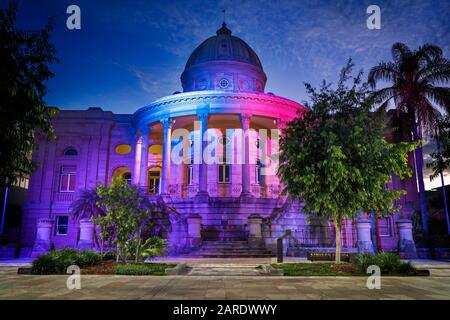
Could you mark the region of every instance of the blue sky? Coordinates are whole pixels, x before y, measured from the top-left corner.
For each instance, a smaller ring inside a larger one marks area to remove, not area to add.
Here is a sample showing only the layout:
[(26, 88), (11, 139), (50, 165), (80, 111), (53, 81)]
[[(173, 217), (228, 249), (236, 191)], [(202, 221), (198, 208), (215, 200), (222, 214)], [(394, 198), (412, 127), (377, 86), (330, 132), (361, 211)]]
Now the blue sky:
[[(357, 68), (367, 70), (379, 61), (390, 59), (390, 47), (394, 42), (401, 41), (412, 47), (428, 42), (440, 45), (446, 56), (450, 57), (450, 24), (447, 17), (450, 12), (450, 0), (420, 1), (317, 1), (241, 1), (173, 1), (33, 0), (19, 0), (18, 22), (20, 27), (31, 29), (43, 28), (49, 16), (56, 16), (53, 38), (61, 63), (53, 67), (56, 77), (49, 82), (48, 103), (64, 109), (85, 109), (94, 105), (118, 113), (131, 113), (155, 99), (181, 89), (179, 78), (190, 53), (205, 39), (215, 33), (222, 21), (222, 9), (227, 8), (227, 22), (230, 29), (254, 48), (261, 60), (268, 78), (266, 91), (301, 102), (307, 99), (303, 85), (305, 81), (317, 85), (324, 79), (334, 81), (338, 72), (350, 56), (354, 59)], [(66, 27), (66, 7), (74, 3), (82, 9), (81, 30), (70, 31)], [(366, 26), (366, 9), (372, 3), (381, 7), (382, 30), (369, 30)]]

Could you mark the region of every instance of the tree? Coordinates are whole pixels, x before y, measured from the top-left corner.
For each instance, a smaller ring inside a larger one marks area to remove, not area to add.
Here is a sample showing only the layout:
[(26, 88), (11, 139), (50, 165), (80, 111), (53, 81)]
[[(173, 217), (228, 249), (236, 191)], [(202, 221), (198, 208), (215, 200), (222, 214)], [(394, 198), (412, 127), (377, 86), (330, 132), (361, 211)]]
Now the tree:
[(56, 112), (54, 108), (48, 108), (44, 100), (47, 91), (46, 82), (55, 75), (50, 71), (49, 66), (58, 61), (55, 55), (55, 47), (49, 41), (52, 24), (51, 19), (45, 29), (36, 31), (17, 30), (15, 26), (17, 7), (16, 1), (12, 1), (4, 8), (0, 8), (0, 142), (0, 183), (12, 183), (17, 179), (31, 174), (36, 165), (31, 159), (31, 155), (34, 145), (34, 132), (38, 129), (50, 138), (54, 136), (50, 118)]
[[(139, 189), (134, 185), (129, 184), (127, 181), (121, 178), (114, 178), (109, 187), (99, 184), (96, 189), (100, 200), (97, 202), (97, 206), (105, 208), (106, 214), (92, 220), (101, 226), (103, 230), (114, 229), (114, 240), (117, 250), (117, 261), (120, 257), (124, 262), (130, 256), (134, 256), (136, 263), (143, 254), (152, 255), (159, 252), (163, 252), (163, 248), (159, 247), (162, 241), (149, 240), (142, 237), (144, 229), (151, 227), (159, 223), (158, 205), (154, 203)], [(140, 251), (145, 249), (145, 252)]]
[(447, 233), (450, 234), (450, 220), (448, 206), (443, 173), (450, 165), (450, 116), (447, 115), (439, 118), (437, 122), (437, 126), (435, 134), (437, 148), (436, 152), (430, 153), (431, 161), (427, 165), (427, 167), (432, 168), (433, 172), (430, 178), (431, 181), (440, 175), (441, 181), (445, 213), (447, 224)]
[[(284, 192), (305, 202), (304, 210), (326, 218), (332, 221), (335, 230), (336, 254), (336, 263), (340, 263), (341, 248), (340, 244), (341, 224), (344, 219), (357, 217), (360, 210), (367, 212), (374, 210), (383, 216), (392, 214), (399, 208), (394, 208), (393, 201), (406, 192), (402, 190), (392, 190), (384, 186), (391, 181), (392, 173), (404, 178), (410, 174), (407, 162), (407, 152), (415, 147), (412, 143), (389, 144), (384, 137), (385, 119), (382, 114), (370, 113), (371, 103), (367, 84), (361, 84), (362, 71), (354, 79), (350, 76), (353, 65), (350, 59), (347, 65), (341, 72), (336, 90), (324, 81), (319, 91), (309, 84), (305, 84), (312, 102), (306, 105), (309, 109), (287, 124), (285, 133), (281, 138), (279, 175), (285, 187)], [(352, 78), (352, 86), (348, 88), (347, 83)]]
[[(393, 62), (382, 62), (371, 69), (368, 78), (369, 83), (374, 90), (378, 82), (387, 82), (391, 85), (380, 89), (374, 93), (374, 98), (380, 109), (385, 110), (392, 102), (399, 115), (405, 115), (408, 128), (407, 137), (412, 130), (413, 141), (422, 141), (423, 133), (427, 134), (432, 131), (439, 112), (437, 107), (442, 107), (448, 112), (450, 108), (450, 89), (447, 85), (450, 81), (450, 62), (442, 56), (442, 51), (439, 47), (429, 44), (425, 44), (414, 51), (402, 43), (395, 43), (392, 47)], [(429, 236), (428, 231), (426, 200), (423, 173), (423, 160), (422, 147), (420, 145), (415, 151), (420, 206), (422, 225), (427, 240)]]
[[(77, 199), (71, 204), (71, 208), (72, 216), (75, 220), (89, 218), (97, 224), (100, 230), (100, 247), (101, 253), (103, 256), (104, 246), (104, 240), (110, 236), (110, 228), (107, 227), (107, 225), (103, 225), (102, 222), (107, 222), (98, 218), (105, 216), (105, 212), (103, 208), (99, 207), (97, 204), (100, 200), (95, 187), (90, 189), (86, 189), (81, 191)], [(95, 238), (98, 246), (98, 238), (97, 231), (95, 228)]]

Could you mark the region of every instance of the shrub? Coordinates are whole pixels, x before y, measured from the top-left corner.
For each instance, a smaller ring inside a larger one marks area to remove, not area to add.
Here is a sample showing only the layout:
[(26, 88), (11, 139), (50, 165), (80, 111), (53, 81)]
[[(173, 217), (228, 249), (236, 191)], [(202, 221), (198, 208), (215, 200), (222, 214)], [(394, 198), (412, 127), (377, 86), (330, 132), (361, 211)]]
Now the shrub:
[(165, 275), (165, 269), (176, 266), (174, 265), (162, 263), (131, 263), (129, 264), (120, 264), (115, 267), (115, 273), (121, 275)]
[(379, 267), (382, 274), (408, 274), (415, 273), (416, 269), (408, 262), (402, 262), (399, 256), (393, 253), (383, 252), (375, 255), (361, 254), (354, 256), (353, 262), (358, 268), (361, 272), (366, 273), (367, 269), (370, 265), (375, 265)]
[(101, 255), (93, 251), (87, 250), (80, 251), (75, 249), (70, 249), (69, 248), (56, 251), (52, 251), (46, 254), (42, 255), (35, 259), (32, 263), (32, 273), (37, 274), (57, 274), (66, 273), (67, 267), (71, 265), (76, 265), (80, 267), (80, 268), (97, 264), (101, 261)]

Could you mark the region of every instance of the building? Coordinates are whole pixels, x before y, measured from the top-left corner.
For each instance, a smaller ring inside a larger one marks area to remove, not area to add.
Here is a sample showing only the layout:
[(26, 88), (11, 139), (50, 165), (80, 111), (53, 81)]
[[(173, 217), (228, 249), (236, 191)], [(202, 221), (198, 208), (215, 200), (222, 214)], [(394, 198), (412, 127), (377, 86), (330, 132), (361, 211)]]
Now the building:
[[(250, 46), (231, 32), (224, 22), (214, 36), (207, 39), (194, 50), (187, 62), (181, 77), (183, 92), (161, 98), (131, 114), (115, 114), (98, 108), (76, 111), (62, 110), (53, 120), (57, 140), (48, 142), (43, 136), (36, 136), (38, 146), (32, 156), (41, 166), (30, 179), (28, 200), (24, 208), (21, 242), (23, 246), (22, 255), (36, 255), (53, 247), (92, 247), (92, 224), (87, 220), (76, 221), (71, 217), (70, 206), (80, 190), (92, 187), (97, 183), (108, 184), (113, 177), (120, 176), (147, 190), (150, 196), (160, 195), (180, 213), (180, 218), (172, 220), (173, 230), (168, 236), (172, 254), (187, 254), (203, 256), (257, 256), (273, 254), (278, 237), (291, 233), (285, 239), (285, 254), (304, 255), (308, 250), (334, 248), (334, 230), (329, 222), (313, 217), (308, 225), (300, 203), (280, 195), (281, 187), (276, 172), (276, 162), (279, 132), (283, 125), (305, 109), (301, 104), (264, 91), (267, 78), (259, 58)], [(373, 251), (370, 220), (363, 218), (356, 221), (346, 221), (343, 226), (342, 244), (345, 251)], [(399, 240), (396, 218), (380, 219), (380, 236), (385, 249), (396, 250)], [(409, 245), (412, 240), (408, 221), (403, 221), (400, 234)], [(214, 151), (207, 157), (201, 156), (212, 144)]]

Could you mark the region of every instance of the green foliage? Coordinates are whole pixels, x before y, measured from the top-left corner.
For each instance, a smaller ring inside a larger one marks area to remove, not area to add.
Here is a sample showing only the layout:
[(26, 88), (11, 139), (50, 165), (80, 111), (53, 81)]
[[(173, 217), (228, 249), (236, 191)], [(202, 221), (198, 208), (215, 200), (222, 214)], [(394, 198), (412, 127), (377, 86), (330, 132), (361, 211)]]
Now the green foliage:
[(137, 260), (140, 261), (145, 258), (152, 259), (156, 257), (165, 256), (167, 253), (166, 248), (167, 250), (167, 240), (161, 238), (156, 236), (148, 238), (145, 242), (141, 243), (137, 243), (136, 241), (129, 241), (126, 245), (125, 249), (128, 255), (136, 260), (135, 255), (137, 251), (139, 255)]
[(438, 118), (437, 122), (436, 135), (437, 142), (439, 147), (438, 150), (430, 154), (431, 160), (427, 165), (428, 168), (432, 168), (433, 172), (430, 176), (430, 182), (436, 178), (450, 166), (450, 117), (447, 115)]
[(120, 264), (115, 267), (115, 273), (121, 275), (165, 275), (165, 269), (174, 267), (176, 266), (172, 264), (158, 263), (131, 263), (129, 264)]
[[(379, 82), (385, 86), (373, 92), (372, 97), (380, 110), (386, 110), (393, 105), (396, 110), (394, 118), (399, 118), (400, 128), (400, 141), (411, 141), (411, 131), (413, 135), (413, 141), (420, 142), (423, 138), (422, 131), (427, 135), (434, 131), (436, 122), (441, 110), (450, 112), (450, 89), (448, 85), (450, 81), (450, 61), (444, 58), (442, 49), (432, 44), (425, 44), (416, 50), (412, 50), (403, 43), (395, 43), (392, 47), (392, 62), (381, 62), (370, 70), (368, 81), (374, 90)], [(422, 226), (427, 246), (430, 233), (428, 227), (425, 185), (423, 177), (423, 157), (421, 144), (418, 143), (415, 152), (415, 162), (419, 193), (420, 209), (422, 217)], [(443, 167), (438, 166), (438, 172)]]
[(80, 267), (80, 268), (93, 265), (100, 263), (101, 259), (101, 255), (93, 251), (87, 250), (80, 251), (73, 249), (64, 249), (56, 251), (51, 251), (44, 255), (37, 257), (32, 263), (32, 273), (37, 274), (61, 274), (66, 273), (68, 266), (72, 265), (76, 265)]
[(47, 107), (44, 98), (47, 91), (46, 82), (54, 76), (48, 66), (58, 61), (55, 55), (55, 47), (49, 41), (52, 22), (50, 21), (45, 29), (36, 31), (20, 30), (15, 27), (16, 19), (17, 3), (13, 0), (4, 8), (0, 8), (0, 140), (0, 183), (4, 184), (7, 179), (11, 184), (17, 179), (32, 173), (36, 165), (31, 159), (31, 154), (35, 145), (36, 129), (49, 138), (53, 138), (53, 129), (51, 123), (51, 116), (55, 114), (56, 109)]
[[(385, 125), (386, 120), (383, 115), (370, 112), (372, 104), (367, 84), (361, 82), (362, 71), (355, 77), (350, 77), (353, 65), (350, 59), (348, 64), (341, 72), (337, 88), (333, 89), (330, 84), (324, 83), (318, 91), (309, 84), (305, 85), (311, 97), (312, 104), (306, 106), (310, 108), (287, 125), (285, 135), (281, 138), (279, 175), (289, 195), (303, 200), (305, 204), (304, 212), (313, 212), (334, 222), (336, 233), (336, 251), (340, 251), (340, 226), (343, 219), (357, 217), (361, 209), (365, 212), (376, 210), (381, 217), (397, 212), (392, 202), (406, 192), (402, 190), (394, 190), (384, 187), (391, 181), (393, 173), (400, 178), (408, 177), (411, 173), (407, 163), (407, 152), (413, 150), (415, 145), (411, 143), (402, 143), (395, 145), (387, 142), (384, 136)], [(339, 262), (340, 253), (336, 252), (336, 262)], [(346, 85), (351, 78), (353, 80), (351, 86)]]
[(416, 274), (416, 269), (408, 262), (402, 262), (399, 256), (393, 253), (379, 253), (376, 255), (371, 255), (363, 254), (357, 255), (353, 258), (353, 262), (358, 268), (362, 273), (366, 273), (367, 268), (372, 265), (380, 266), (381, 274)]
[(149, 200), (147, 196), (140, 191), (136, 186), (130, 184), (125, 180), (121, 178), (114, 178), (108, 188), (102, 185), (97, 185), (97, 193), (100, 199), (96, 205), (106, 209), (106, 215), (92, 219), (101, 229), (101, 235), (110, 235), (112, 228), (114, 235), (114, 243), (117, 248), (117, 259), (121, 258), (124, 261), (133, 253), (136, 263), (142, 255), (140, 251), (142, 244), (142, 232), (146, 225), (152, 224), (151, 216), (153, 212), (157, 210), (156, 205)]
[(327, 263), (287, 263), (283, 264), (272, 264), (273, 267), (279, 269), (283, 269), (284, 275), (287, 276), (347, 276), (362, 275), (358, 272), (354, 273), (354, 270), (345, 270), (333, 269), (331, 264)]

